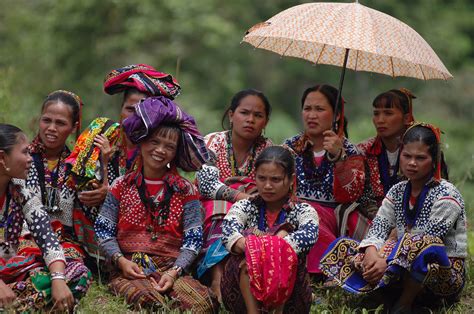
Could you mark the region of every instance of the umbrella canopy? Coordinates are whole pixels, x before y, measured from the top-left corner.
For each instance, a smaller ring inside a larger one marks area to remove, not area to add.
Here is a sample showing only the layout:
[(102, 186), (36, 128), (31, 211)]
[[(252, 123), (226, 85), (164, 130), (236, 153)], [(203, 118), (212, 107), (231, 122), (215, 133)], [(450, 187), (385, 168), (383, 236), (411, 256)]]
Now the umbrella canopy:
[(346, 56), (347, 68), (357, 71), (367, 71), (385, 74), (394, 77), (401, 76), (412, 77), (423, 80), (436, 79), (446, 80), (453, 77), (426, 41), (414, 30), (404, 23), (390, 16), (357, 3), (308, 3), (293, 7), (281, 12), (265, 22), (257, 24), (248, 31), (243, 40), (258, 48), (269, 50), (281, 55), (302, 58), (317, 64), (327, 64), (341, 66), (345, 69), (344, 62)]

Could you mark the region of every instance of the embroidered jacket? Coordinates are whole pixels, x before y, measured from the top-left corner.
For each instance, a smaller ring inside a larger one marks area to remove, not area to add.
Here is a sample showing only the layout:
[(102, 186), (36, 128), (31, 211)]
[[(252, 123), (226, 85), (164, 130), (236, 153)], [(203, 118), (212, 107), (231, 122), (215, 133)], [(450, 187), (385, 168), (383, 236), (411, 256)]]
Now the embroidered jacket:
[(45, 262), (47, 266), (56, 261), (63, 261), (65, 264), (65, 257), (56, 235), (51, 229), (49, 217), (40, 201), (30, 190), (26, 189), (24, 180), (14, 179), (10, 182), (8, 190), (9, 201), (4, 208), (1, 209), (2, 223), (0, 226), (0, 233), (2, 236), (0, 239), (0, 258), (7, 259), (15, 254), (18, 247), (18, 239), (22, 230), (22, 226), (25, 221), (33, 237), (40, 248)]
[[(377, 137), (374, 137), (362, 142), (357, 144), (357, 148), (364, 157), (367, 167), (367, 174), (365, 175), (369, 178), (368, 185), (364, 190), (364, 194), (366, 195), (370, 193), (370, 198), (375, 200), (377, 207), (380, 207), (385, 196), (384, 186), (381, 179), (381, 170), (379, 162), (379, 159), (382, 153), (383, 148), (382, 144), (381, 139)], [(394, 184), (398, 183), (402, 178), (400, 176), (396, 176), (396, 181), (392, 183)], [(388, 185), (388, 189), (392, 186)]]
[[(334, 179), (334, 173), (335, 163), (330, 162), (325, 155), (321, 166), (316, 166), (313, 159), (312, 144), (308, 137), (302, 133), (290, 138), (283, 143), (295, 151), (296, 155), (295, 159), (296, 167), (297, 189), (297, 195), (299, 198), (311, 201), (315, 201), (324, 205), (334, 207), (338, 203), (334, 194), (336, 189), (347, 191), (351, 197), (343, 202), (352, 202), (358, 199), (362, 193), (364, 184), (365, 176), (364, 172), (354, 169), (348, 179), (339, 180), (336, 182), (344, 182), (343, 186), (338, 186)], [(343, 148), (347, 156), (352, 156), (359, 155), (356, 147), (345, 138), (343, 138)], [(347, 161), (339, 161), (339, 163), (346, 163)]]
[(187, 269), (195, 259), (202, 246), (202, 217), (201, 204), (199, 200), (199, 195), (194, 185), (177, 174), (168, 173), (163, 179), (173, 190), (169, 206), (169, 213), (167, 217), (156, 231), (156, 239), (152, 239), (151, 230), (147, 230), (153, 223), (151, 214), (141, 200), (137, 186), (143, 179), (139, 170), (118, 178), (111, 187), (95, 223), (95, 231), (101, 247), (109, 258), (117, 252), (128, 253), (142, 252), (150, 254), (176, 257), (175, 265)]
[(365, 247), (373, 245), (380, 249), (394, 227), (397, 229), (397, 233), (399, 240), (407, 231), (415, 234), (425, 234), (441, 238), (446, 246), (446, 252), (449, 257), (458, 257), (465, 258), (467, 254), (466, 215), (464, 206), (464, 202), (460, 193), (454, 185), (442, 179), (439, 184), (436, 184), (430, 188), (413, 227), (409, 231), (405, 216), (403, 209), (403, 197), (408, 181), (402, 181), (391, 188), (384, 200), (365, 239), (361, 242), (360, 247)]
[[(198, 184), (199, 191), (205, 198), (217, 200), (226, 200), (231, 202), (235, 201), (236, 192), (223, 183), (226, 179), (240, 175), (232, 173), (231, 159), (234, 156), (229, 156), (228, 139), (230, 130), (208, 134), (205, 138), (207, 147), (213, 156), (213, 160), (212, 164), (203, 166), (202, 170), (198, 171), (196, 176)], [(237, 170), (241, 175), (249, 178), (255, 181), (255, 175), (254, 162), (263, 149), (272, 145), (272, 141), (261, 136), (256, 142), (252, 151), (247, 157), (244, 163)]]
[[(294, 230), (284, 238), (290, 245), (298, 255), (303, 253), (307, 253), (314, 245), (318, 237), (319, 221), (317, 213), (311, 205), (301, 202), (290, 203), (286, 214), (285, 221), (291, 224)], [(259, 224), (260, 210), (257, 204), (249, 199), (245, 199), (237, 202), (231, 207), (229, 212), (225, 217), (222, 226), (223, 236), (222, 240), (229, 253), (232, 247), (239, 238), (243, 237), (243, 231), (253, 227), (257, 228)], [(268, 227), (266, 220), (265, 222), (266, 229)]]

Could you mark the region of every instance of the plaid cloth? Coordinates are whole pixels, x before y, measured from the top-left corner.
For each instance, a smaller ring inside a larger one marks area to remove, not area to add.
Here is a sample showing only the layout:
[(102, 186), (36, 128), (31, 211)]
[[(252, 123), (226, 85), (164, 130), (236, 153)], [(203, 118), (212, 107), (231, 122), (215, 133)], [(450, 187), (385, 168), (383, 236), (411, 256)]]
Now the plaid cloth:
[(179, 95), (181, 88), (176, 79), (175, 79), (169, 74), (161, 72), (146, 64), (134, 64), (113, 70), (107, 74), (104, 80), (104, 91), (109, 95), (119, 93), (129, 88), (134, 88), (143, 93), (149, 96), (164, 96), (173, 99)]

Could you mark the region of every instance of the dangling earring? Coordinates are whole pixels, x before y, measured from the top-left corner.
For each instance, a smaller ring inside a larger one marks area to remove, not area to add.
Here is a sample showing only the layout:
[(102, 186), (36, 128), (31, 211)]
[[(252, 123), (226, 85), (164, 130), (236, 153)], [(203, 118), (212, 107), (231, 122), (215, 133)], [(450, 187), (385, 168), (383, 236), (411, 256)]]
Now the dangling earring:
[(262, 135), (265, 136), (265, 128), (263, 128)]
[(233, 123), (234, 122), (230, 121), (230, 130), (234, 129), (233, 128)]
[(5, 171), (8, 172), (10, 172), (11, 169), (9, 167), (5, 167)]

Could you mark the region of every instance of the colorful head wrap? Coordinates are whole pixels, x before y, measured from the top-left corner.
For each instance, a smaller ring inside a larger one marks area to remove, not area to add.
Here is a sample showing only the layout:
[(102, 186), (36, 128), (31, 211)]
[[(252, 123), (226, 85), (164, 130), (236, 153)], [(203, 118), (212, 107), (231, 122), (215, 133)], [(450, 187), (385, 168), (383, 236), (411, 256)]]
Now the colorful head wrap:
[(112, 95), (123, 91), (129, 88), (134, 88), (143, 93), (149, 96), (164, 96), (173, 99), (179, 95), (181, 88), (176, 79), (173, 78), (172, 75), (158, 71), (149, 65), (143, 64), (134, 64), (113, 70), (107, 74), (104, 80), (104, 91), (108, 94)]
[(436, 158), (436, 162), (433, 177), (434, 180), (439, 182), (441, 179), (441, 158), (441, 131), (439, 128), (432, 124), (421, 122), (415, 122), (407, 129), (403, 137), (403, 139), (408, 132), (408, 131), (415, 127), (420, 126), (430, 129), (434, 134), (438, 145), (438, 149)]
[(90, 124), (81, 134), (77, 140), (74, 149), (65, 162), (70, 165), (73, 176), (73, 183), (76, 187), (80, 188), (93, 179), (101, 180), (103, 167), (107, 165), (100, 165), (100, 149), (94, 145), (94, 138), (98, 135), (103, 135), (109, 140), (110, 146), (114, 146), (119, 137), (119, 124), (107, 118), (95, 118)]
[(277, 236), (265, 235), (261, 236), (249, 235), (246, 239), (246, 244), (245, 255), (250, 282), (250, 290), (257, 300), (261, 301), (266, 309), (271, 309), (283, 304), (289, 299), (292, 294), (296, 278), (298, 262), (298, 258), (295, 252), (289, 244), (283, 239)]
[(132, 143), (137, 144), (145, 139), (155, 129), (165, 122), (175, 123), (182, 131), (179, 148), (177, 155), (176, 165), (186, 171), (195, 171), (201, 168), (202, 165), (208, 162), (209, 158), (209, 154), (202, 136), (197, 128), (194, 118), (183, 111), (178, 105), (168, 98), (162, 96), (146, 98), (135, 106), (136, 113), (124, 120), (122, 125), (128, 137)]

